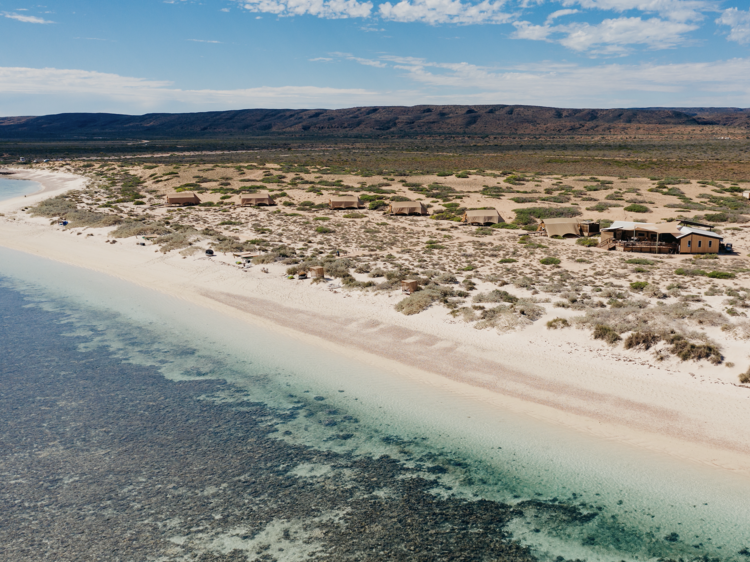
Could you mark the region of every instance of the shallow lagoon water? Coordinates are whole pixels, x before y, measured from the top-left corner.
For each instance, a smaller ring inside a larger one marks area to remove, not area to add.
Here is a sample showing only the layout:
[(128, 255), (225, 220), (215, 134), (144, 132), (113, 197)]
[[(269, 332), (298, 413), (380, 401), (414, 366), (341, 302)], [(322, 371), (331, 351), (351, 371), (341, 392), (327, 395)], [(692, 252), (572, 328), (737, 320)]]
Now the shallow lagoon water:
[(0, 201), (6, 200), (27, 195), (41, 191), (42, 185), (37, 182), (25, 180), (8, 179), (0, 176)]
[[(336, 354), (295, 339), (105, 276), (0, 248), (0, 267), (5, 295), (23, 297), (26, 307), (14, 312), (22, 323), (24, 309), (46, 314), (56, 327), (63, 323), (65, 336), (82, 356), (120, 363), (126, 378), (128, 368), (149, 370), (175, 385), (228, 382), (196, 396), (208, 408), (237, 411), (255, 404), (253, 423), (270, 431), (266, 436), (287, 460), (281, 468), (286, 478), (358, 489), (357, 497), (390, 505), (430, 495), (444, 511), (476, 517), (492, 509), (498, 523), (496, 542), (476, 544), (471, 556), (499, 555), (498, 544), (529, 546), (531, 556), (543, 560), (619, 560), (686, 559), (745, 560), (750, 538), (744, 523), (750, 519), (750, 483), (738, 477), (583, 435), (485, 405)], [(322, 513), (283, 511), (247, 532), (229, 528), (187, 531), (175, 523), (174, 534), (163, 539), (176, 546), (175, 559), (186, 554), (183, 550), (225, 553), (237, 550), (252, 558), (272, 551), (255, 552), (266, 542), (285, 544), (284, 554), (273, 554), (275, 559), (336, 558), (340, 545), (315, 541), (311, 528), (335, 526), (342, 537), (357, 523), (349, 496)], [(436, 523), (424, 509), (424, 521), (410, 524), (415, 535), (429, 543), (443, 527), (460, 528), (460, 521)], [(377, 489), (359, 489), (356, 476), (374, 470)], [(404, 481), (419, 482), (418, 489), (403, 492)], [(307, 539), (289, 542), (296, 532)], [(381, 468), (387, 466), (390, 479), (382, 477)], [(494, 536), (484, 527), (482, 536)], [(268, 505), (279, 501), (271, 495)]]

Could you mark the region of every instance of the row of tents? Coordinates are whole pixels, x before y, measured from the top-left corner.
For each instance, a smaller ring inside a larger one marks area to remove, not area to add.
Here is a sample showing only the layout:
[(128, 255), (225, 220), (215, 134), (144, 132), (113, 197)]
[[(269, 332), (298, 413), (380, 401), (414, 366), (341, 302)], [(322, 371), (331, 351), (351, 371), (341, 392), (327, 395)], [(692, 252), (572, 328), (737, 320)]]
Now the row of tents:
[[(399, 201), (390, 203), (386, 212), (393, 215), (429, 215), (428, 208), (420, 201)], [(504, 222), (497, 210), (492, 209), (466, 211), (463, 217), (464, 221), (471, 224), (494, 224)], [(169, 193), (166, 197), (166, 206), (180, 206), (199, 205), (201, 201), (197, 194), (190, 192)], [(356, 196), (344, 195), (329, 198), (330, 209), (359, 209), (364, 207), (362, 200)], [(240, 206), (276, 205), (269, 193), (252, 193), (240, 195)]]

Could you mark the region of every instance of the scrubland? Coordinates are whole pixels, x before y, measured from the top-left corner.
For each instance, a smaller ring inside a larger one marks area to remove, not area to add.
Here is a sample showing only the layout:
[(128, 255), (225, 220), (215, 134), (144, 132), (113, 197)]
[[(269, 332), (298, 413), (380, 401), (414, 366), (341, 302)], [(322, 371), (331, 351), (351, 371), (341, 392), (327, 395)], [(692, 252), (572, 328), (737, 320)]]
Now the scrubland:
[[(30, 214), (69, 221), (68, 228), (111, 227), (111, 240), (148, 236), (161, 252), (180, 252), (184, 257), (209, 249), (219, 253), (254, 253), (253, 264), (283, 263), (289, 276), (315, 265), (324, 265), (327, 277), (339, 280), (346, 290), (392, 295), (404, 279), (415, 279), (420, 289), (398, 302), (395, 310), (410, 316), (434, 307), (478, 330), (516, 331), (541, 321), (551, 330), (583, 329), (610, 345), (647, 353), (657, 362), (674, 356), (682, 361), (704, 361), (736, 367), (722, 355), (722, 341), (750, 339), (750, 258), (750, 201), (741, 197), (749, 183), (681, 177), (637, 177), (577, 175), (478, 169), (453, 170), (431, 173), (416, 170), (380, 174), (354, 169), (278, 162), (151, 164), (100, 162), (58, 164), (91, 177), (88, 189), (52, 198), (29, 210)], [(535, 235), (540, 218), (577, 217), (599, 221), (604, 226), (614, 220), (657, 222), (687, 219), (711, 222), (735, 248), (733, 255), (675, 256), (608, 252), (596, 247), (597, 238), (555, 239)], [(465, 209), (496, 208), (505, 222), (491, 226), (468, 226), (459, 221)], [(389, 201), (420, 200), (429, 208), (430, 216), (390, 216), (384, 213)], [(199, 194), (202, 204), (192, 207), (164, 207), (164, 193), (187, 190)], [(268, 191), (278, 204), (271, 207), (239, 207), (241, 193)], [(338, 194), (357, 194), (364, 203), (360, 209), (330, 210), (327, 199)]]

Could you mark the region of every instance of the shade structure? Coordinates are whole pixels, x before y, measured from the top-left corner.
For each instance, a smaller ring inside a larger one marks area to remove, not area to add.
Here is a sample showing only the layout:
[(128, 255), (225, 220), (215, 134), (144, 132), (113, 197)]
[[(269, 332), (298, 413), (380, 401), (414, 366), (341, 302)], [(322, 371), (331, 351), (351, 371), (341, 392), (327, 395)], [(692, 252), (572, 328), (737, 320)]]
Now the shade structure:
[(413, 214), (424, 215), (428, 214), (427, 208), (422, 202), (408, 201), (402, 201), (398, 202), (392, 202), (389, 207), (389, 214), (397, 214), (406, 215)]
[(276, 204), (269, 193), (254, 193), (252, 194), (245, 194), (241, 195), (240, 200), (241, 206), (274, 205)]
[(166, 194), (166, 205), (195, 205), (200, 204), (201, 201), (198, 197), (194, 192), (181, 192), (177, 193)]
[(463, 219), (467, 224), (495, 224), (504, 222), (496, 209), (484, 209), (482, 210), (470, 210), (465, 212)]
[(343, 209), (358, 208), (363, 205), (361, 201), (358, 196), (348, 195), (341, 196), (331, 197), (329, 201), (330, 207), (332, 209)]
[(312, 278), (324, 278), (324, 268), (321, 266), (312, 266), (314, 267), (310, 267), (309, 271)]
[(564, 236), (568, 235), (579, 236), (581, 235), (581, 230), (579, 222), (577, 219), (567, 218), (555, 218), (551, 219), (543, 219), (542, 224), (548, 236)]
[(418, 284), (417, 280), (402, 280), (401, 283), (402, 292), (406, 293), (411, 294), (416, 291)]

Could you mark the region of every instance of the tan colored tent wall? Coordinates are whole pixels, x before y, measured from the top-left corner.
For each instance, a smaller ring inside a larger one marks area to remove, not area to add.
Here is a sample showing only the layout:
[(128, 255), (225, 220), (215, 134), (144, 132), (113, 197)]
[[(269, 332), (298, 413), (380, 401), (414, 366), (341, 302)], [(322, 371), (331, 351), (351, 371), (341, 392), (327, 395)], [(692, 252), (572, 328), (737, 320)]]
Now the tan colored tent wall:
[(388, 212), (391, 214), (419, 214), (424, 215), (428, 213), (426, 206), (420, 202), (409, 201), (405, 202), (393, 202), (389, 207)]
[[(687, 254), (719, 253), (720, 239), (695, 234), (690, 234), (680, 239), (680, 254)], [(691, 245), (687, 245), (689, 241)]]
[(240, 196), (240, 202), (241, 206), (253, 205), (275, 205), (274, 201), (268, 193), (259, 193), (257, 194), (248, 194)]
[(362, 204), (361, 200), (355, 196), (346, 196), (342, 197), (333, 197), (329, 200), (329, 204), (331, 209), (338, 209), (359, 208)]
[(199, 204), (201, 201), (195, 193), (191, 192), (186, 192), (182, 193), (175, 193), (166, 195), (166, 205), (182, 205)]
[(314, 267), (310, 267), (310, 274), (312, 278), (324, 278), (324, 268), (321, 266), (312, 266)]
[(581, 232), (579, 222), (575, 219), (550, 219), (542, 221), (548, 237), (569, 235), (580, 236)]
[(743, 193), (743, 197), (750, 199), (750, 191), (744, 191)]
[(467, 211), (464, 215), (463, 220), (468, 223), (474, 223), (483, 224), (490, 223), (494, 224), (504, 222), (497, 210), (493, 209), (486, 209), (484, 210), (473, 210)]

